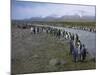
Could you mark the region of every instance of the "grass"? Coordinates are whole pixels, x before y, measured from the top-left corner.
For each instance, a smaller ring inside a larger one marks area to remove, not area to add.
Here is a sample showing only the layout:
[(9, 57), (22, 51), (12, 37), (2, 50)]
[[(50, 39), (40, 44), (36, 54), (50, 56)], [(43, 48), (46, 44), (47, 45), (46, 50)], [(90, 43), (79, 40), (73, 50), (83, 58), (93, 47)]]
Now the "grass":
[[(85, 62), (81, 62), (75, 63), (72, 61), (72, 58), (70, 54), (69, 56), (69, 48), (68, 41), (63, 39), (64, 38), (58, 39), (55, 37), (49, 34), (41, 33), (35, 35), (30, 34), (30, 30), (28, 29), (24, 29), (12, 28), (12, 56), (11, 58), (12, 74), (30, 73), (34, 73), (47, 72), (64, 71), (80, 70), (89, 69), (95, 69), (96, 67), (96, 63), (87, 58)], [(53, 66), (49, 65), (49, 61), (53, 58), (64, 60), (68, 61), (67, 62), (67, 63), (63, 65), (59, 65)], [(36, 55), (38, 55), (38, 57), (33, 57)]]
[[(82, 27), (92, 28), (96, 28), (96, 22), (95, 21), (93, 22), (73, 22), (61, 21), (62, 22), (58, 21), (60, 22), (55, 21), (51, 22), (48, 22), (44, 21), (46, 22), (40, 21), (36, 21), (30, 22), (29, 20), (29, 23), (36, 24), (40, 24), (49, 25), (58, 26), (65, 27), (69, 26)], [(28, 23), (28, 21), (16, 21), (18, 20), (14, 21), (12, 19), (12, 24), (18, 25), (20, 22), (21, 26), (23, 23)]]

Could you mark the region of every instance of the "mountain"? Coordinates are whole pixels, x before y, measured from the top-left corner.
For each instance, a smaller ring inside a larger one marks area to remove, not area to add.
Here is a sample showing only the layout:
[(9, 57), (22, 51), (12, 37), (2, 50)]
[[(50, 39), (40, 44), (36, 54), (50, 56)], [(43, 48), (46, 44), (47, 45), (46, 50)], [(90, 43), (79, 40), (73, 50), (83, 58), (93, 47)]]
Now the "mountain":
[(96, 20), (95, 16), (81, 16), (81, 17), (78, 15), (65, 15), (60, 17), (54, 16), (49, 16), (42, 18), (44, 17), (33, 17), (28, 20), (35, 21), (60, 21), (64, 22), (62, 21), (75, 22), (94, 22)]
[(95, 16), (84, 16), (80, 17), (79, 15), (75, 15), (71, 16), (65, 15), (66, 16), (62, 16), (59, 20), (64, 21), (77, 22), (90, 22), (95, 21)]

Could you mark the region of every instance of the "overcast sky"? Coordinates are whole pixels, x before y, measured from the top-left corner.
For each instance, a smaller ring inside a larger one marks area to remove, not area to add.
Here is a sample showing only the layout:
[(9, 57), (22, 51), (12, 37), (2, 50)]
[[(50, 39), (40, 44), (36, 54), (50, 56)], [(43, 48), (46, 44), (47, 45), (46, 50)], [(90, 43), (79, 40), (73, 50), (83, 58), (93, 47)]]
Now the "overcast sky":
[(12, 4), (11, 10), (12, 8), (11, 12), (12, 14), (11, 15), (12, 17), (10, 18), (15, 19), (27, 19), (33, 17), (48, 17), (46, 16), (60, 17), (66, 15), (79, 15), (80, 17), (85, 16), (95, 16), (95, 6), (90, 6), (76, 5), (61, 4), (47, 3), (43, 3), (29, 2), (24, 2), (16, 1), (18, 2), (13, 1)]

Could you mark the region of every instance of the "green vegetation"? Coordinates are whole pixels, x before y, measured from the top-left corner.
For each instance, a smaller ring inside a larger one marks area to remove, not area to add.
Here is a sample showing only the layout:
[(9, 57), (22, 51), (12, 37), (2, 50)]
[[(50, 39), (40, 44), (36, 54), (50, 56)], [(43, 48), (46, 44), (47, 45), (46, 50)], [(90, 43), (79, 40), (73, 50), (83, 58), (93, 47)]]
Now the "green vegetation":
[(65, 27), (69, 26), (82, 27), (95, 28), (96, 28), (96, 22), (55, 22), (57, 21), (52, 22), (44, 21), (46, 22), (40, 21), (12, 21), (12, 24), (18, 24), (16, 25), (21, 24), (29, 23), (34, 24), (42, 24), (47, 25), (60, 26)]

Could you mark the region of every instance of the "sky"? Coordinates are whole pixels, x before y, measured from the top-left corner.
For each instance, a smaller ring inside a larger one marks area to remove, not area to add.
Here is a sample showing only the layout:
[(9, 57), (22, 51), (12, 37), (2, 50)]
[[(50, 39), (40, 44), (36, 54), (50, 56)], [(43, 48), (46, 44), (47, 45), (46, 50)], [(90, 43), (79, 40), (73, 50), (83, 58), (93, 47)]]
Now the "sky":
[(80, 17), (85, 16), (95, 16), (95, 6), (77, 5), (62, 4), (53, 3), (49, 3), (37, 2), (33, 2), (27, 1), (29, 2), (25, 1), (26, 2), (22, 1), (18, 1), (12, 0), (11, 11), (11, 19), (28, 19), (34, 17), (40, 17), (44, 18), (48, 16), (57, 17), (61, 17), (65, 15), (70, 15), (68, 16), (72, 15), (70, 16), (75, 15), (79, 15)]

